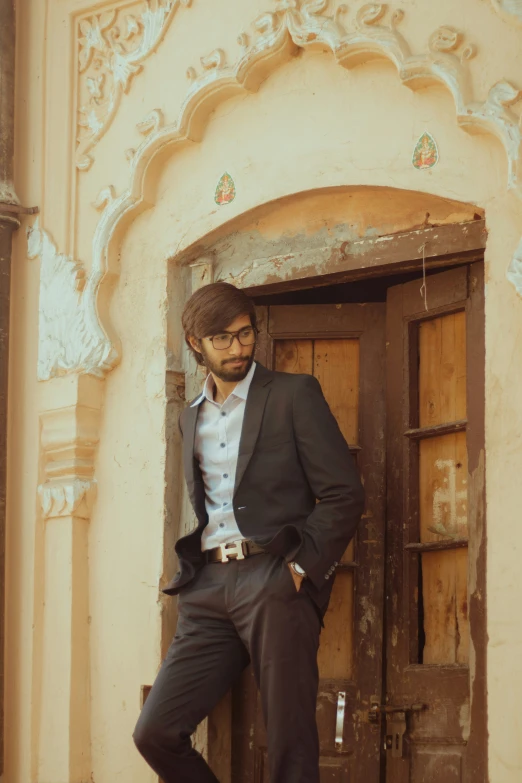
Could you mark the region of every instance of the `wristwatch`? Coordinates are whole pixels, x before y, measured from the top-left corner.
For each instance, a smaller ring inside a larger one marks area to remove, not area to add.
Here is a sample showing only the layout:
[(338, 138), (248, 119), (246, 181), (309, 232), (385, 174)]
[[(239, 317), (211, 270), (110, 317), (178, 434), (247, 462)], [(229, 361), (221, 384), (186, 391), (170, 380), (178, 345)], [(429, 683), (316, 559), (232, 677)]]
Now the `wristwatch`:
[(304, 578), (306, 577), (306, 573), (304, 569), (294, 561), (289, 564), (293, 571), (299, 576)]

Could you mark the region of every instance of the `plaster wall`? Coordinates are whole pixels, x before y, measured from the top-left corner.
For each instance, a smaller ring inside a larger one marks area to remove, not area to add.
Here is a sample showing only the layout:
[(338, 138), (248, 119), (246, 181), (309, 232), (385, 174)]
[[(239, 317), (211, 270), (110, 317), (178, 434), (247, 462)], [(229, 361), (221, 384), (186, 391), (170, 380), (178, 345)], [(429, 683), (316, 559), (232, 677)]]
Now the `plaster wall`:
[[(45, 258), (29, 260), (25, 231), (18, 232), (14, 257), (7, 562), (6, 752), (5, 783), (77, 783), (84, 773), (60, 744), (51, 749), (42, 740), (56, 693), (58, 707), (70, 703), (68, 673), (52, 665), (52, 647), (44, 645), (55, 612), (68, 610), (66, 585), (75, 584), (72, 554), (62, 595), (59, 580), (51, 605), (42, 601), (55, 561), (44, 545), (51, 525), (86, 523), (89, 540), (77, 550), (89, 567), (78, 589), (86, 594), (88, 633), (87, 685), (89, 772), (97, 783), (116, 780), (138, 783), (155, 779), (133, 748), (131, 733), (139, 711), (140, 685), (151, 683), (160, 662), (171, 599), (159, 598), (158, 586), (166, 576), (165, 521), (177, 526), (184, 509), (167, 458), (167, 373), (191, 371), (182, 344), (177, 315), (191, 283), (188, 264), (211, 247), (218, 251), (214, 275), (249, 287), (293, 275), (293, 261), (282, 267), (256, 254), (255, 241), (280, 252), (299, 243), (320, 247), (327, 236), (347, 239), (391, 233), (421, 226), (429, 211), (432, 223), (459, 222), (484, 211), (489, 234), (486, 255), (486, 440), (488, 528), (487, 556), (489, 735), (490, 778), (493, 783), (516, 783), (521, 774), (520, 724), (522, 623), (514, 609), (522, 598), (518, 487), (522, 423), (522, 368), (516, 357), (522, 331), (522, 301), (505, 272), (521, 237), (522, 203), (507, 187), (509, 165), (500, 141), (490, 135), (470, 135), (456, 124), (454, 99), (442, 85), (408, 90), (388, 60), (364, 62), (347, 71), (327, 51), (302, 51), (266, 75), (257, 92), (225, 96), (206, 112), (202, 130), (183, 144), (164, 146), (138, 177), (124, 153), (143, 141), (135, 126), (152, 109), (160, 108), (166, 122), (176, 123), (189, 86), (184, 71), (217, 46), (233, 61), (240, 52), (236, 37), (262, 12), (275, 8), (264, 0), (228, 0), (219, 9), (198, 0), (178, 10), (165, 35), (130, 86), (110, 127), (94, 148), (91, 168), (80, 172), (74, 164), (78, 78), (74, 13), (84, 18), (121, 6), (137, 14), (141, 4), (88, 3), (83, 0), (18, 0), (17, 190), (24, 203), (41, 206), (40, 222), (60, 251), (81, 260), (88, 274), (96, 260), (96, 232), (106, 213), (92, 207), (101, 189), (113, 184), (116, 197), (133, 181), (143, 198), (107, 236), (105, 248), (109, 273), (98, 307), (122, 356), (118, 366), (105, 374), (93, 464), (97, 497), (91, 505), (45, 513), (37, 497), (37, 485), (49, 483), (48, 457), (39, 446), (43, 412), (64, 409), (66, 372), (51, 380), (37, 381), (37, 355), (42, 349), (42, 322), (38, 323), (39, 272)], [(504, 77), (519, 87), (517, 62), (522, 30), (500, 18), (486, 0), (432, 3), (405, 1), (404, 35), (413, 51), (425, 51), (427, 39), (440, 24), (452, 23), (478, 44), (477, 56), (466, 64), (473, 96), (483, 102), (492, 83)], [(410, 163), (415, 142), (426, 128), (437, 139), (441, 161), (432, 169), (418, 172)], [(214, 202), (215, 186), (225, 170), (235, 178), (236, 199), (222, 208)], [(245, 235), (245, 256), (227, 256), (227, 235)], [(71, 429), (70, 442), (86, 441), (77, 422)], [(64, 719), (77, 720), (74, 708), (64, 707)], [(80, 403), (94, 410), (99, 403), (88, 396)], [(55, 645), (70, 644), (65, 632)]]

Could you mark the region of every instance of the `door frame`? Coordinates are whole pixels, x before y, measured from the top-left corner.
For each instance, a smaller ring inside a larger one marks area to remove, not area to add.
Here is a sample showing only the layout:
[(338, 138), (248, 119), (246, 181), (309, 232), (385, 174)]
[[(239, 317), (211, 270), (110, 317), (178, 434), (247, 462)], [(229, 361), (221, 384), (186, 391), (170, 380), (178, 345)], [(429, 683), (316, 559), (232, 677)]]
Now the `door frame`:
[[(353, 243), (346, 243), (339, 249), (337, 271), (329, 274), (302, 277), (297, 268), (293, 279), (243, 289), (260, 303), (263, 297), (307, 288), (324, 287), (339, 283), (376, 278), (407, 272), (419, 272), (454, 266), (477, 264), (483, 265), (483, 258), (487, 235), (484, 218), (437, 227), (435, 233), (433, 227), (419, 229), (379, 238), (361, 240), (357, 252), (349, 253)], [(208, 747), (208, 758), (214, 773), (225, 781), (230, 780), (232, 765), (232, 700), (229, 692), (209, 716)], [(482, 710), (487, 725), (487, 706), (485, 698), (486, 682), (486, 664), (485, 659), (479, 662), (475, 671), (475, 687), (485, 694), (482, 698), (478, 693), (472, 704), (473, 712)], [(469, 325), (478, 342), (473, 349), (481, 351), (483, 365), (485, 360), (485, 343), (482, 324)], [(484, 441), (484, 413), (485, 401), (482, 393), (482, 433), (478, 430), (468, 433), (475, 452)], [(482, 547), (477, 566), (485, 576), (486, 533), (484, 529)], [(477, 287), (472, 295), (484, 297), (483, 285)], [(474, 618), (478, 608), (470, 607), (470, 623)], [(487, 732), (476, 741), (486, 741)], [(430, 253), (425, 250), (429, 242)], [(261, 352), (268, 347), (260, 346)], [(484, 600), (484, 623), (485, 627), (485, 604)]]

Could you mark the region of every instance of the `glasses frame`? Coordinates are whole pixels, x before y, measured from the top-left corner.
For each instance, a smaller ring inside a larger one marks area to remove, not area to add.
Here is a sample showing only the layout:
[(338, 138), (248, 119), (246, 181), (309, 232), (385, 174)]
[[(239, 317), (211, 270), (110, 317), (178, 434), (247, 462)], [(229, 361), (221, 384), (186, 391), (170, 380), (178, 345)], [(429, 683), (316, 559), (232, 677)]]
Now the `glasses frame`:
[[(243, 347), (248, 347), (256, 344), (258, 333), (257, 328), (252, 325), (248, 327), (245, 326), (241, 329), (237, 331), (233, 332), (224, 331), (216, 335), (208, 336), (206, 339), (210, 340), (212, 347), (216, 350), (220, 351), (229, 349), (233, 345), (234, 339), (238, 338), (237, 339), (239, 344)], [(231, 339), (229, 345), (221, 348), (214, 346), (214, 338), (225, 334), (229, 335)], [(239, 336), (242, 331), (250, 328), (253, 330), (254, 340), (252, 342), (245, 344), (242, 343)]]

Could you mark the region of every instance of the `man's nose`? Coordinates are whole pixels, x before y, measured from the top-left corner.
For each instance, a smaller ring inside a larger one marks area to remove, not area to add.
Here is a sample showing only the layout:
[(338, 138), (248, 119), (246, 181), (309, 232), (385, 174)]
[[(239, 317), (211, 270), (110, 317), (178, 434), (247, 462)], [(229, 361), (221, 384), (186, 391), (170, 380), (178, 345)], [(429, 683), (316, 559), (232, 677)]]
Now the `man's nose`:
[(229, 353), (234, 356), (238, 356), (242, 355), (243, 351), (243, 347), (240, 343), (237, 335), (234, 336), (232, 343), (229, 349)]

